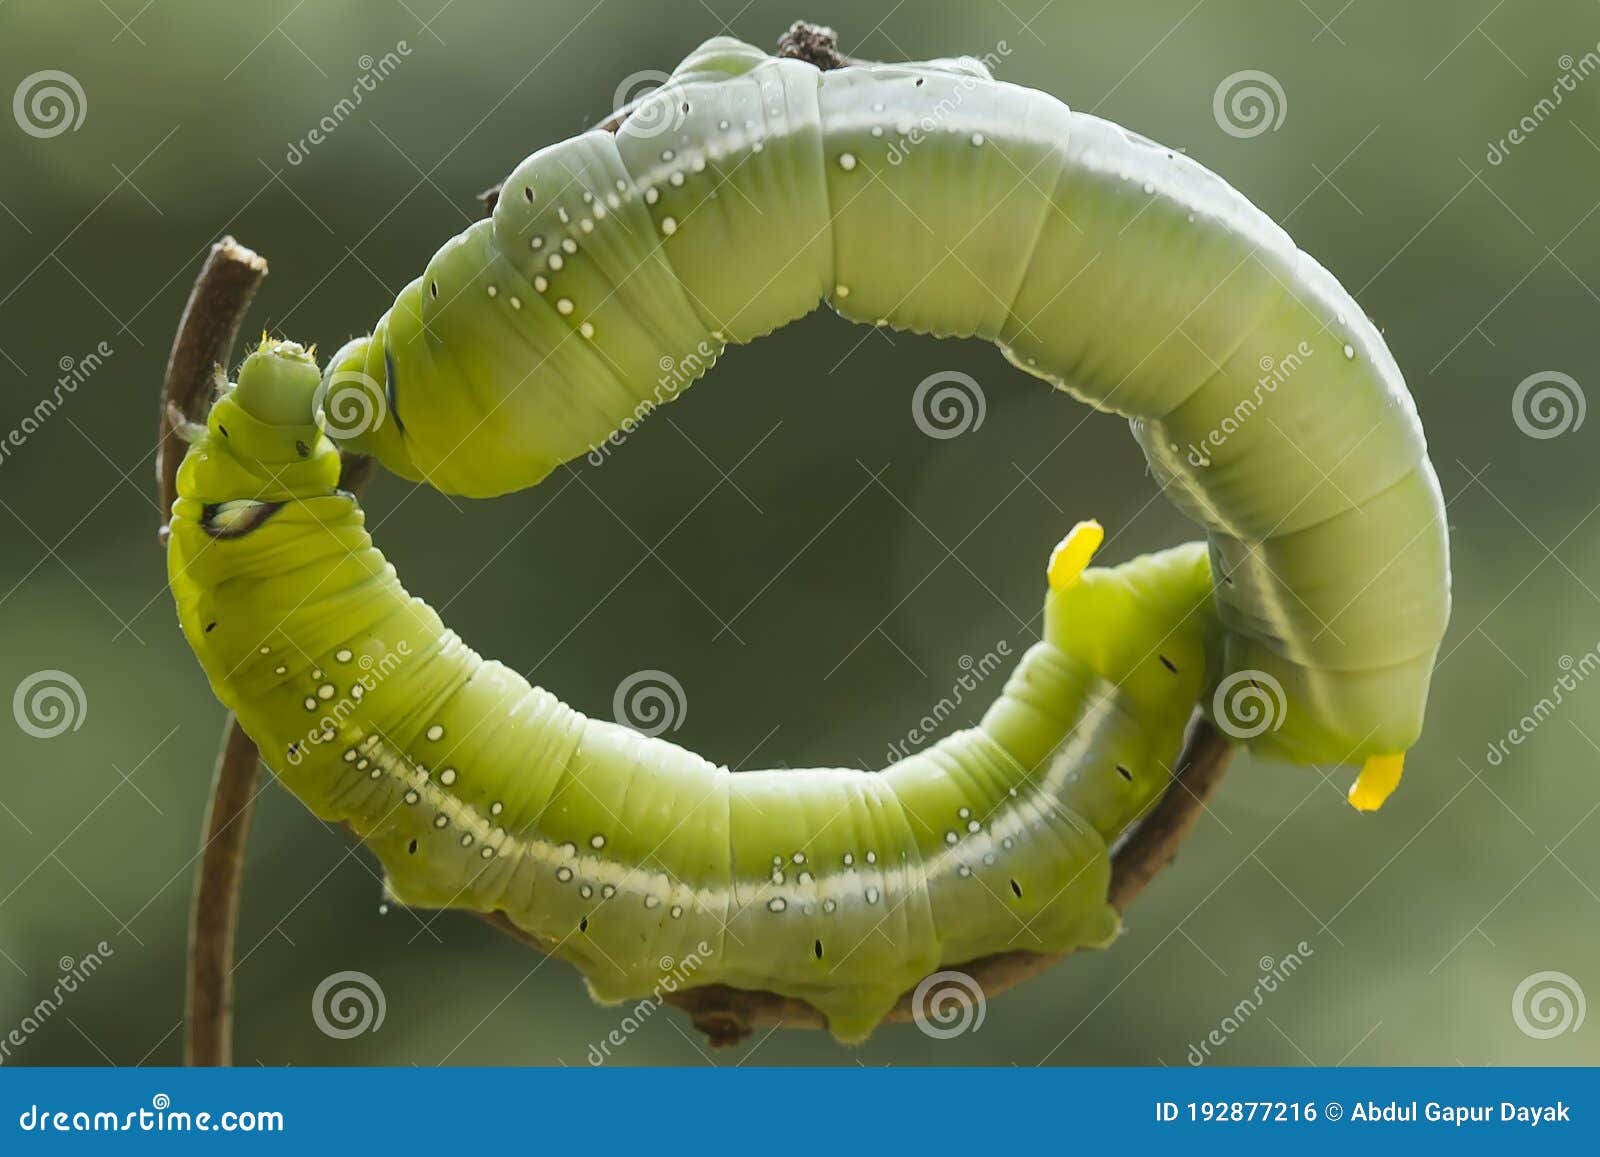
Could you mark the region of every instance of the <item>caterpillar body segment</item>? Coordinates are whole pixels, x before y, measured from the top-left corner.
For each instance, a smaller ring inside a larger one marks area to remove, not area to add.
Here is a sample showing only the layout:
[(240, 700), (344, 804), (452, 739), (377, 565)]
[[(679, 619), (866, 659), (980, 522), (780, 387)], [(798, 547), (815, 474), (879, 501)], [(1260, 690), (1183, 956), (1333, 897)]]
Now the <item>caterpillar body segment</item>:
[(234, 710), (282, 781), (319, 817), (348, 823), (383, 862), (390, 891), (404, 903), (500, 912), (582, 970), (596, 996), (610, 1002), (647, 996), (676, 961), (705, 943), (711, 950), (694, 981), (776, 991), (815, 1003), (840, 1039), (861, 1040), (911, 986), (936, 967), (1018, 947), (1047, 953), (1110, 942), (1119, 923), (1108, 901), (1109, 845), (1164, 790), (1215, 641), (1208, 557), (1197, 543), (1107, 569), (1082, 569), (1094, 545), (1067, 541), (1052, 572), (1042, 640), (1026, 652), (983, 721), (880, 772), (832, 769), (731, 772), (680, 747), (582, 714), (464, 645), (423, 602), (409, 595), (369, 538), (356, 500), (336, 490), (338, 454), (314, 421), (283, 421), (285, 382), (309, 420), (319, 375), (300, 347), (282, 342), (252, 354), (183, 462), (168, 559), (181, 622), (219, 697)]
[(1381, 335), (1336, 280), (1238, 192), (1188, 157), (1032, 90), (994, 81), (976, 61), (854, 66), (825, 72), (720, 37), (703, 45), (615, 135), (595, 131), (534, 153), (508, 179), (493, 219), (450, 241), (374, 332), (334, 358), (334, 379), (358, 370), (393, 396), (395, 413), (357, 445), (447, 490), (489, 495), (532, 484), (695, 381), (728, 342), (746, 341), (807, 312), (821, 299), (850, 319), (943, 335), (992, 338), (1013, 363), (1099, 408), (1127, 416), (1163, 491), (1208, 531), (1223, 636), (1214, 673), (1276, 687), (1283, 702), (1268, 727), (1247, 737), (1252, 750), (1301, 762), (1352, 762), (1405, 751), (1419, 735), (1432, 664), (1449, 612), (1448, 546), (1440, 496), (1414, 406)]

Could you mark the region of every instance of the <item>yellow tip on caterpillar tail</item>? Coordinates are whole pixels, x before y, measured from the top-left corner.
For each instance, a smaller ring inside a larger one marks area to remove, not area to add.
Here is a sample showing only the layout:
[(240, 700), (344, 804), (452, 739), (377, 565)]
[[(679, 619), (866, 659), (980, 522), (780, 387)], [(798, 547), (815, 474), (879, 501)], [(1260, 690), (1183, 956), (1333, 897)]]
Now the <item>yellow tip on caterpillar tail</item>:
[(1052, 590), (1060, 591), (1072, 585), (1080, 576), (1104, 540), (1104, 530), (1097, 521), (1091, 519), (1078, 522), (1055, 548), (1051, 555), (1047, 568), (1048, 584)]
[(1374, 811), (1379, 809), (1399, 785), (1403, 771), (1404, 753), (1375, 755), (1367, 759), (1348, 793), (1349, 802), (1359, 811)]

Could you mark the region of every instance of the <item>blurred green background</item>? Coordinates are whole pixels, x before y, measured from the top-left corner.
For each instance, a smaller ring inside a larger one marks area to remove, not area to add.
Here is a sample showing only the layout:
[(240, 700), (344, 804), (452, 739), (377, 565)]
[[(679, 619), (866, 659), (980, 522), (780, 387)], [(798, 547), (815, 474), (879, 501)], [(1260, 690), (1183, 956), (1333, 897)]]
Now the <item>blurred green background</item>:
[[(55, 668), (85, 691), (77, 728), (46, 740), (0, 725), (0, 1037), (52, 993), (61, 968), (108, 944), (100, 971), (4, 1057), (5, 1063), (175, 1063), (180, 1055), (186, 904), (221, 712), (178, 632), (155, 539), (152, 444), (161, 369), (192, 278), (209, 243), (228, 231), (269, 257), (272, 271), (245, 326), (332, 346), (368, 327), (441, 242), (476, 216), (474, 196), (530, 151), (603, 118), (630, 73), (669, 68), (701, 39), (726, 31), (769, 48), (797, 16), (836, 25), (849, 52), (878, 60), (1008, 51), (997, 71), (1185, 150), (1245, 191), (1349, 286), (1385, 332), (1416, 396), (1450, 508), (1457, 599), (1424, 735), (1401, 791), (1380, 815), (1358, 816), (1340, 798), (1349, 775), (1239, 761), (1175, 866), (1137, 903), (1114, 950), (1080, 955), (989, 1004), (981, 1030), (936, 1043), (904, 1024), (847, 1051), (819, 1032), (782, 1030), (713, 1056), (677, 1012), (661, 1011), (612, 1055), (621, 1064), (1183, 1064), (1274, 963), (1299, 950), (1304, 963), (1211, 1053), (1210, 1064), (1593, 1063), (1600, 1060), (1600, 1018), (1541, 1040), (1518, 1029), (1512, 1000), (1524, 977), (1556, 970), (1600, 998), (1600, 682), (1581, 685), (1497, 766), (1485, 755), (1600, 638), (1599, 421), (1535, 440), (1513, 423), (1512, 392), (1531, 373), (1559, 371), (1590, 387), (1600, 318), (1600, 78), (1583, 76), (1548, 113), (1533, 110), (1600, 42), (1600, 9), (1588, 0), (1350, 0), (784, 2), (369, 0), (349, 3), (11, 0), (0, 8), (0, 97), (40, 70), (64, 70), (81, 84), (87, 113), (78, 129), (39, 139), (0, 117), (0, 428), (13, 429), (102, 343), (111, 351), (43, 425), (0, 457), (0, 694)], [(494, 503), (465, 504), (383, 477), (367, 502), (383, 550), (464, 637), (601, 717), (623, 677), (648, 666), (673, 672), (689, 699), (678, 741), (732, 765), (874, 764), (957, 681), (963, 657), (1033, 641), (1045, 552), (1075, 519), (1095, 515), (1111, 528), (1110, 561), (1194, 536), (1154, 491), (1122, 422), (1097, 415), (1062, 444), (1082, 408), (1009, 368), (991, 347), (869, 332), (819, 313), (754, 346), (730, 351), (715, 373), (598, 467)], [(273, 784), (261, 797), (249, 849), (237, 976), (237, 1063), (583, 1063), (622, 1012), (592, 1005), (573, 969), (543, 960), (467, 915), (381, 909), (375, 862)], [(949, 442), (920, 435), (908, 399), (927, 374), (951, 368), (974, 375), (989, 399), (983, 426)], [(318, 1031), (308, 1007), (319, 980), (348, 968), (376, 977), (388, 1001), (382, 1030), (339, 1041)], [(1249, 139), (1223, 133), (1212, 113), (1217, 85), (1244, 68), (1268, 71), (1285, 91), (1283, 126)], [(404, 41), (404, 61), (298, 164), (287, 155), (368, 68)], [(1536, 128), (1492, 165), (1489, 145), (1535, 114)]]

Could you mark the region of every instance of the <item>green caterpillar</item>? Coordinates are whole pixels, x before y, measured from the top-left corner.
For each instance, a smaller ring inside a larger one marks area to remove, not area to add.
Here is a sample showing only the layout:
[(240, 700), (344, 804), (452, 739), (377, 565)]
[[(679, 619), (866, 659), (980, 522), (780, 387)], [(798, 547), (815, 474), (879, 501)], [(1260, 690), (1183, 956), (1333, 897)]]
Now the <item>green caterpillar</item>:
[[(170, 576), (184, 630), (213, 684), (289, 787), (319, 816), (348, 822), (384, 862), (392, 892), (405, 903), (497, 911), (580, 967), (599, 1000), (650, 993), (663, 958), (713, 945), (694, 982), (770, 990), (814, 1003), (840, 1040), (859, 1040), (930, 970), (1016, 947), (1051, 953), (1111, 941), (1108, 847), (1165, 789), (1188, 715), (1198, 702), (1259, 753), (1301, 761), (1366, 762), (1351, 802), (1376, 808), (1398, 782), (1403, 754), (1419, 734), (1432, 662), (1448, 616), (1448, 553), (1440, 494), (1404, 382), (1376, 330), (1336, 282), (1236, 192), (1194, 162), (1037, 92), (995, 82), (973, 61), (818, 69), (718, 38), (688, 57), (644, 114), (537, 152), (510, 174), (492, 217), (448, 241), (372, 332), (336, 353), (324, 374), (297, 344), (264, 342), (192, 437), (171, 525)], [(450, 492), (488, 496), (531, 485), (658, 405), (664, 366), (696, 378), (728, 342), (749, 341), (824, 301), (846, 317), (923, 332), (991, 338), (1015, 364), (1131, 421), (1158, 481), (1210, 538), (1109, 570), (1085, 569), (1101, 531), (1081, 523), (1051, 558), (1043, 631), (980, 724), (877, 773), (828, 769), (732, 774), (677, 746), (586, 717), (467, 647), (402, 586), (368, 538), (355, 499), (337, 491), (339, 443)], [(1282, 696), (1257, 727), (1228, 713), (1266, 690)]]

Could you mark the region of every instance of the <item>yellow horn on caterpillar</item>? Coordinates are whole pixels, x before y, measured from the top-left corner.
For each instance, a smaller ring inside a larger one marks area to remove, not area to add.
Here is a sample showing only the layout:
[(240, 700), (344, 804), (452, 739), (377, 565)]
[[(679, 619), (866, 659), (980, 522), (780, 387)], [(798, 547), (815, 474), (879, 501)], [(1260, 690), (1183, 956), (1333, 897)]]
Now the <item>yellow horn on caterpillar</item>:
[(1380, 808), (1399, 785), (1403, 773), (1404, 753), (1371, 756), (1367, 759), (1348, 793), (1349, 802), (1359, 811), (1374, 811)]
[(1053, 550), (1047, 568), (1048, 585), (1053, 590), (1060, 591), (1072, 585), (1080, 576), (1104, 540), (1104, 530), (1096, 520), (1079, 521)]

